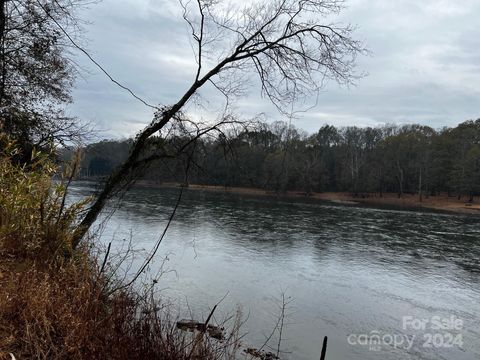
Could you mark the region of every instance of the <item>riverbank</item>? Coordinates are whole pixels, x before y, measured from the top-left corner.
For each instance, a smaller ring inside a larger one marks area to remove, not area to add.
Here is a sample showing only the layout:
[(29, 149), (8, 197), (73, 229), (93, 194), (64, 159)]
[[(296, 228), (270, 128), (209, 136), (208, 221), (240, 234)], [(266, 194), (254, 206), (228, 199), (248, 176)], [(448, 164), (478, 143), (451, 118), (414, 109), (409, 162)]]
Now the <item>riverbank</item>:
[[(312, 193), (307, 198), (317, 200), (349, 205), (355, 205), (362, 204), (381, 207), (389, 206), (412, 209), (418, 208), (444, 211), (456, 213), (480, 215), (480, 200), (477, 196), (474, 203), (468, 203), (468, 199), (464, 197), (459, 200), (455, 197), (448, 196), (447, 194), (443, 194), (435, 196), (424, 197), (420, 203), (418, 194), (404, 194), (400, 199), (397, 193), (385, 193), (381, 196), (377, 193), (362, 193), (356, 196), (354, 194), (341, 192), (326, 192), (324, 193)], [(275, 197), (294, 198), (306, 198), (305, 192), (297, 191), (287, 191), (286, 193), (279, 195), (272, 191), (265, 191), (264, 189), (243, 187), (229, 187), (209, 185), (189, 184), (188, 188), (192, 190), (198, 190), (230, 193), (234, 194)], [(150, 187), (179, 187), (180, 183), (157, 183), (141, 180), (136, 185)]]
[[(80, 360), (89, 359), (134, 360), (146, 359), (159, 360), (223, 360), (223, 354), (239, 350), (239, 344), (231, 336), (238, 336), (238, 331), (225, 332), (225, 342), (209, 341), (215, 329), (215, 339), (223, 338), (224, 333), (207, 320), (204, 327), (187, 332), (179, 328), (176, 321), (177, 312), (167, 300), (157, 295), (159, 290), (155, 287), (159, 280), (151, 277), (143, 282), (137, 280), (138, 287), (125, 282), (124, 265), (137, 255), (131, 249), (114, 251), (102, 247), (98, 238), (93, 235), (75, 248), (73, 240), (86, 203), (81, 201), (71, 204), (65, 201), (67, 194), (67, 184), (60, 179), (52, 179), (59, 171), (48, 154), (32, 158), (33, 166), (25, 166), (12, 160), (11, 154), (0, 150), (0, 261), (0, 359)], [(234, 317), (230, 323), (233, 329), (237, 329), (241, 320)]]

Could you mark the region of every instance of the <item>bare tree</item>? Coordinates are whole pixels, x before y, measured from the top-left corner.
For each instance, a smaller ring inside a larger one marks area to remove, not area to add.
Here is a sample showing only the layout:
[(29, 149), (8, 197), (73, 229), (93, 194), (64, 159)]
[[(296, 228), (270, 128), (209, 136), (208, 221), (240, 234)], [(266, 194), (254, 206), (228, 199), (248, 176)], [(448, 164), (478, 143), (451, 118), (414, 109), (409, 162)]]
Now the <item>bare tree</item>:
[(352, 38), (353, 29), (349, 26), (341, 26), (331, 23), (321, 23), (342, 10), (343, 0), (288, 0), (258, 1), (235, 7), (228, 2), (212, 0), (199, 0), (181, 4), (184, 18), (190, 29), (193, 37), (197, 69), (191, 85), (175, 104), (158, 108), (152, 122), (137, 134), (128, 158), (107, 180), (87, 213), (81, 222), (73, 246), (77, 245), (94, 222), (112, 195), (134, 178), (140, 163), (145, 164), (142, 154), (148, 145), (150, 138), (163, 129), (173, 119), (177, 118), (187, 103), (205, 84), (210, 83), (228, 98), (242, 90), (237, 79), (246, 79), (252, 70), (259, 78), (263, 95), (267, 96), (282, 112), (286, 106), (318, 91), (329, 78), (341, 83), (350, 83), (354, 77), (353, 68), (356, 56), (363, 51), (362, 44)]

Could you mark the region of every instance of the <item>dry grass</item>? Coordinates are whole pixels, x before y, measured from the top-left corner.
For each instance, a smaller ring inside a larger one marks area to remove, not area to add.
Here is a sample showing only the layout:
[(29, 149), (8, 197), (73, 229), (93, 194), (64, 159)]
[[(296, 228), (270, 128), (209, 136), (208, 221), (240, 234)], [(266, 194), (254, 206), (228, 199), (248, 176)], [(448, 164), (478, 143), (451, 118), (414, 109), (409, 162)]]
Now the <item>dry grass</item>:
[(178, 330), (167, 306), (161, 306), (160, 302), (145, 294), (141, 295), (132, 291), (119, 291), (109, 296), (103, 279), (87, 258), (68, 261), (60, 265), (52, 265), (47, 268), (31, 264), (28, 269), (19, 271), (3, 268), (0, 291), (0, 356), (12, 353), (19, 359), (160, 359), (164, 360), (197, 359), (232, 359), (237, 345), (234, 333), (223, 342), (211, 339), (202, 333), (188, 333)]
[[(70, 242), (83, 204), (65, 205), (67, 187), (65, 182), (55, 182), (51, 179), (58, 169), (52, 163), (49, 154), (36, 154), (29, 166), (17, 165), (11, 159), (16, 150), (14, 144), (0, 134), (3, 149), (0, 153), (0, 358), (10, 359), (10, 352), (18, 359), (74, 360), (79, 359), (152, 359), (171, 360), (204, 359), (208, 360), (234, 359), (239, 346), (238, 321), (234, 322), (234, 331), (222, 342), (210, 338), (202, 331), (188, 333), (177, 329), (169, 307), (164, 306), (150, 293), (139, 293), (130, 288), (112, 292), (110, 279), (115, 279), (116, 273), (102, 273), (98, 261), (90, 252), (88, 247), (73, 249)], [(72, 171), (67, 168), (67, 179), (71, 179)]]

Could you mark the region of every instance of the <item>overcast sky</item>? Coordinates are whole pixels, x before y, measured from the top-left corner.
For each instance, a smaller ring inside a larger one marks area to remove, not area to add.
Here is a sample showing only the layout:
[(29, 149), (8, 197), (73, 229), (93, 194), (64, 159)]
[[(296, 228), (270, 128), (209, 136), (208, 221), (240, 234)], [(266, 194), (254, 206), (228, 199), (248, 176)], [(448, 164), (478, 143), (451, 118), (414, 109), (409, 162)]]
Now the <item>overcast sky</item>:
[[(480, 0), (346, 0), (347, 7), (337, 19), (342, 22), (356, 24), (355, 37), (365, 43), (372, 54), (357, 59), (357, 71), (369, 74), (356, 82), (356, 86), (345, 88), (330, 82), (322, 91), (316, 107), (301, 115), (293, 124), (311, 133), (316, 132), (323, 124), (369, 126), (391, 123), (422, 123), (433, 127), (454, 126), (463, 120), (480, 118)], [(83, 12), (82, 17), (91, 23), (86, 26), (89, 52), (115, 77), (151, 103), (168, 105), (176, 101), (188, 87), (195, 75), (195, 64), (187, 27), (179, 16), (179, 8), (174, 0), (105, 0)], [(78, 80), (73, 94), (75, 102), (68, 111), (72, 114), (91, 122), (100, 133), (101, 138), (115, 138), (132, 136), (152, 119), (152, 111), (113, 84), (82, 56), (78, 55), (77, 61), (86, 69)], [(259, 88), (251, 86), (246, 97), (236, 102), (235, 111), (246, 118), (265, 112), (268, 121), (285, 120), (266, 99), (261, 98)], [(217, 93), (207, 88), (202, 94), (212, 112), (220, 101)]]

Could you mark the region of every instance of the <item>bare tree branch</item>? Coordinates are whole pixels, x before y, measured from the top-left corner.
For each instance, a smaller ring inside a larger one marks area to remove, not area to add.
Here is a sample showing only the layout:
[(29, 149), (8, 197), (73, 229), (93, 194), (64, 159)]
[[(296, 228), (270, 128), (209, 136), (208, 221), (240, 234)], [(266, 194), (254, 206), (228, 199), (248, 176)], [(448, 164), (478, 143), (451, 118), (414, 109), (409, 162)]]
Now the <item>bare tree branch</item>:
[[(221, 1), (196, 0), (197, 22), (189, 14), (190, 3), (182, 3), (183, 16), (191, 30), (193, 38), (197, 44), (197, 67), (195, 80), (174, 105), (159, 108), (156, 112), (153, 121), (140, 132), (135, 139), (130, 155), (120, 168), (110, 176), (87, 214), (82, 221), (75, 237), (75, 246), (81, 240), (113, 194), (133, 177), (151, 137), (160, 131), (179, 114), (192, 97), (208, 82), (213, 83), (217, 88), (222, 89), (218, 82), (223, 77), (248, 74), (249, 68), (258, 74), (261, 84), (262, 91), (275, 105), (281, 111), (285, 111), (285, 106), (317, 92), (324, 84), (324, 79), (332, 79), (340, 83), (351, 83), (355, 77), (353, 70), (356, 56), (364, 51), (362, 44), (352, 38), (353, 27), (320, 23), (325, 16), (334, 14), (341, 10), (343, 2), (338, 0), (279, 0), (256, 2), (244, 8), (239, 15), (231, 15)], [(227, 49), (231, 49), (205, 71), (205, 54), (212, 56)], [(217, 30), (223, 37), (213, 36), (214, 40), (206, 41), (207, 34), (216, 34)], [(213, 126), (208, 131), (214, 131), (217, 127)]]

